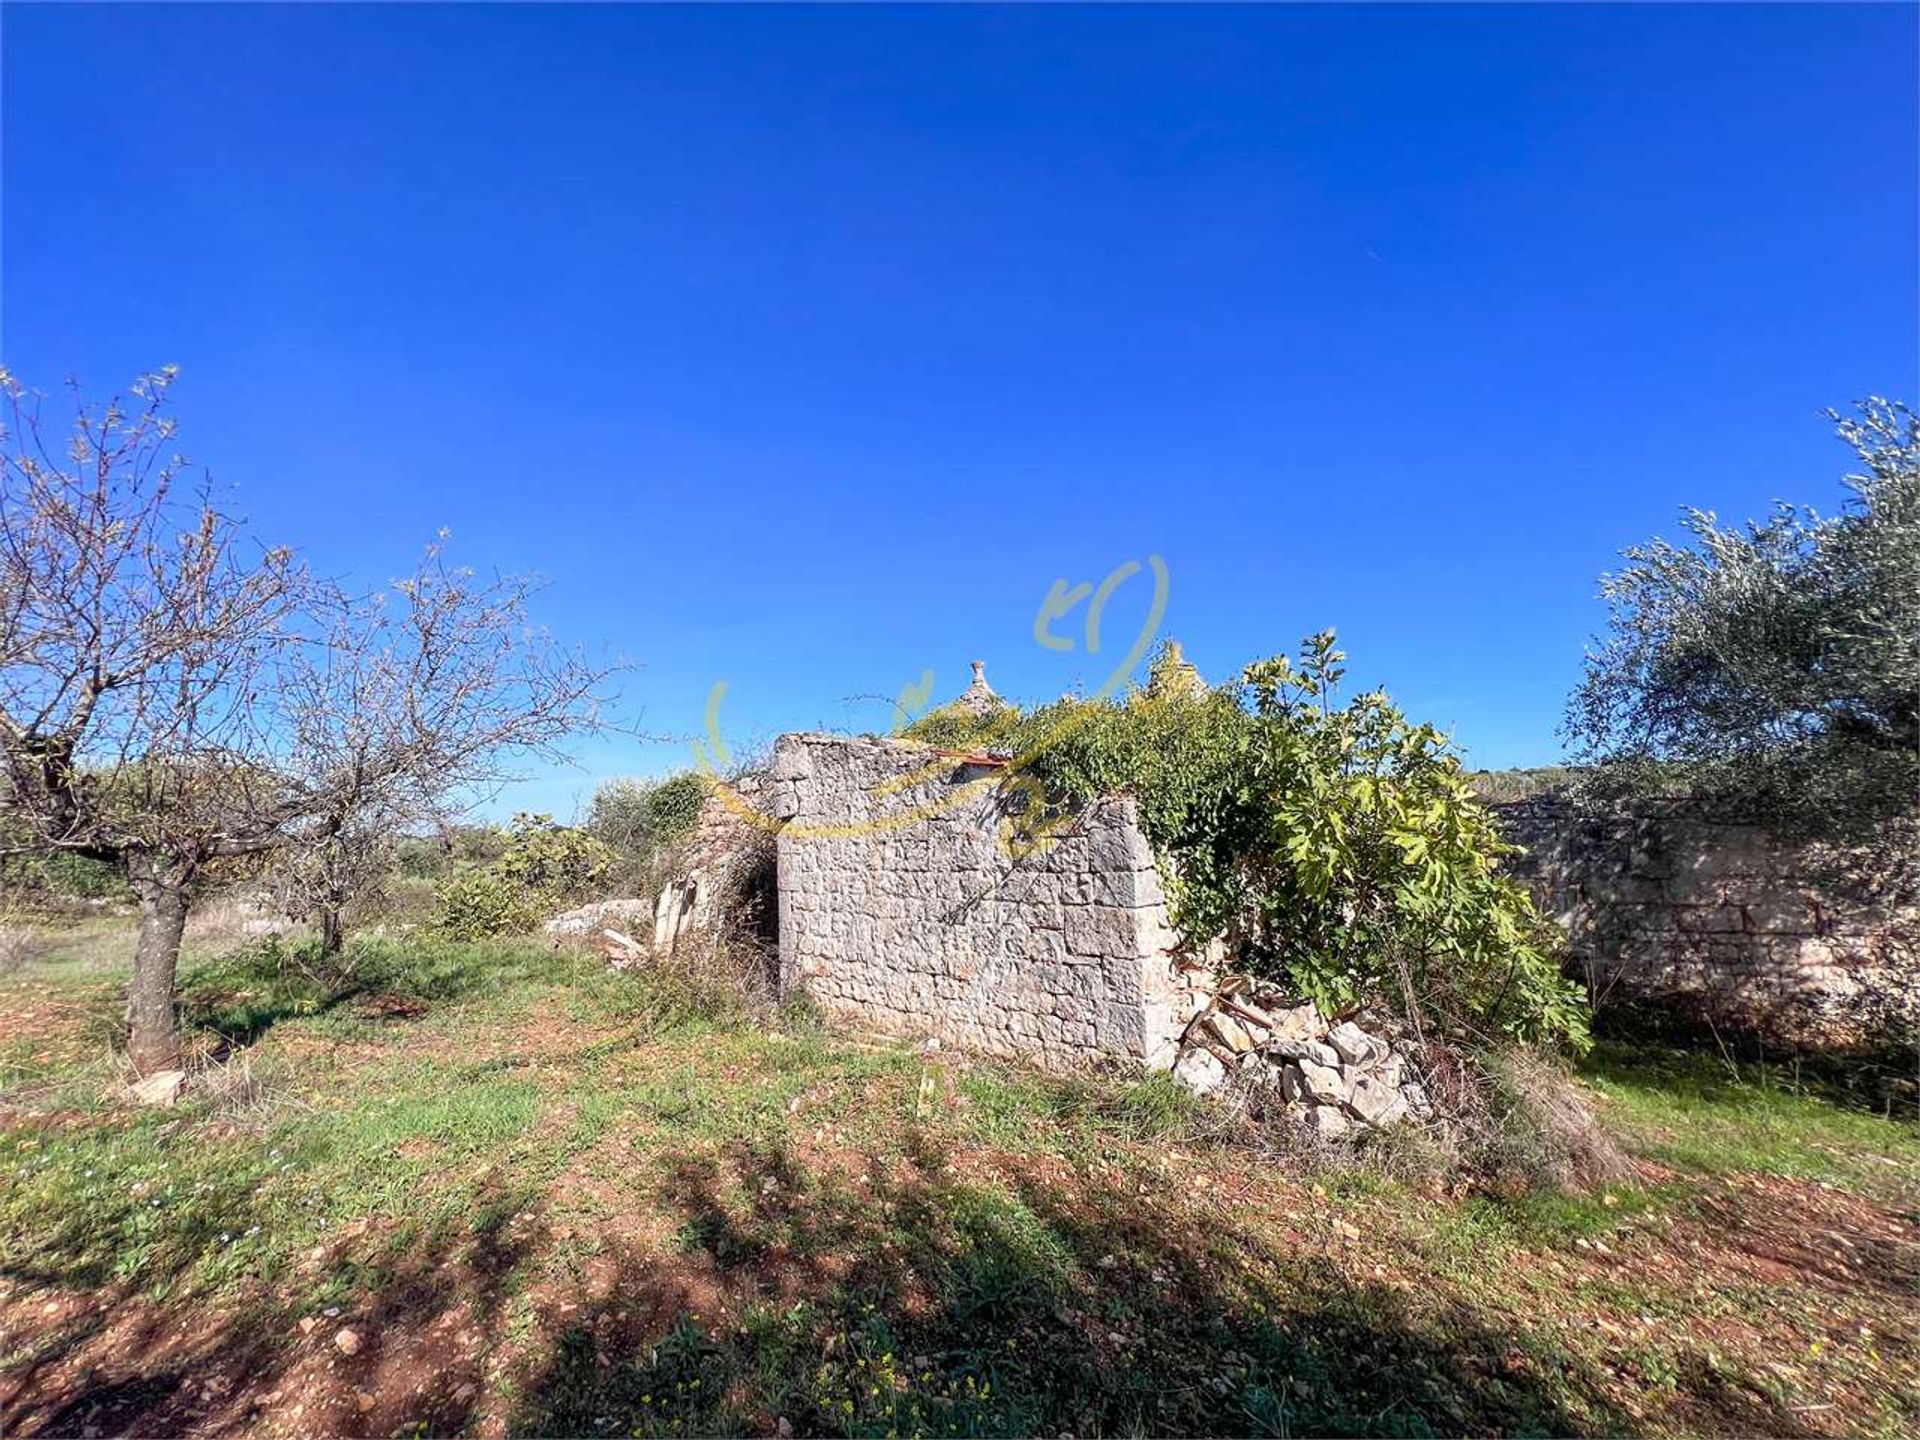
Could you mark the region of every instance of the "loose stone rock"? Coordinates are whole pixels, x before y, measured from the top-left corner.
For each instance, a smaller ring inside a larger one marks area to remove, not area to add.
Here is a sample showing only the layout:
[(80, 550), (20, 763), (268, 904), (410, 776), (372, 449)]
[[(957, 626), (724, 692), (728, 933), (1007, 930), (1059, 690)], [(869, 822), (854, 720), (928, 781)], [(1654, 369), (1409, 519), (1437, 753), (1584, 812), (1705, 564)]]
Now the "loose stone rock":
[(1235, 1053), (1245, 1052), (1253, 1047), (1254, 1039), (1245, 1025), (1227, 1013), (1216, 1011), (1208, 1017), (1207, 1024), (1222, 1043)]
[(1318, 1134), (1321, 1138), (1331, 1140), (1343, 1138), (1350, 1132), (1351, 1125), (1347, 1117), (1338, 1110), (1330, 1106), (1320, 1106), (1306, 1112), (1305, 1119), (1308, 1128)]
[(1356, 1065), (1365, 1063), (1374, 1056), (1372, 1038), (1356, 1024), (1349, 1020), (1335, 1027), (1329, 1032), (1328, 1041), (1346, 1063)]
[(1345, 1098), (1346, 1088), (1338, 1069), (1319, 1064), (1311, 1060), (1302, 1060), (1295, 1063), (1295, 1071), (1300, 1085), (1312, 1099), (1323, 1104), (1338, 1104)]
[(618, 898), (593, 903), (557, 915), (543, 923), (542, 932), (553, 939), (583, 940), (596, 935), (607, 925), (625, 929), (651, 922), (656, 907), (653, 901), (637, 898)]
[(1264, 1048), (1270, 1055), (1289, 1060), (1308, 1060), (1328, 1068), (1336, 1067), (1341, 1063), (1339, 1054), (1331, 1046), (1315, 1040), (1290, 1039), (1282, 1038), (1269, 1041)]
[(1314, 1003), (1308, 1002), (1298, 1006), (1274, 1012), (1274, 1022), (1271, 1028), (1275, 1037), (1296, 1040), (1312, 1038), (1324, 1033), (1326, 1028)]
[(1353, 1083), (1347, 1102), (1350, 1109), (1358, 1119), (1377, 1127), (1389, 1126), (1404, 1113), (1407, 1107), (1398, 1090), (1373, 1076), (1360, 1075)]
[(1409, 1081), (1401, 1086), (1400, 1093), (1408, 1108), (1409, 1112), (1418, 1118), (1425, 1119), (1432, 1115), (1433, 1109), (1431, 1102), (1424, 1088), (1416, 1081)]
[(154, 1072), (130, 1086), (130, 1093), (139, 1103), (162, 1106), (171, 1106), (176, 1103), (186, 1084), (186, 1073), (178, 1069), (169, 1069)]
[(1206, 1049), (1190, 1048), (1182, 1055), (1173, 1072), (1175, 1076), (1198, 1094), (1210, 1094), (1224, 1087), (1228, 1077), (1226, 1066)]

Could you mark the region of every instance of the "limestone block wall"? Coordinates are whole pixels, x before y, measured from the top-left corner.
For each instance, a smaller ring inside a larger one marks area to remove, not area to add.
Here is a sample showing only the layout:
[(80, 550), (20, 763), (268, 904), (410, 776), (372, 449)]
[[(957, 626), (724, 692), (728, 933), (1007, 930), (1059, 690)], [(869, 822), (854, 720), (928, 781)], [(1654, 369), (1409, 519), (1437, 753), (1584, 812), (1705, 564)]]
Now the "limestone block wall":
[(972, 763), (902, 742), (795, 733), (778, 741), (771, 773), (771, 813), (784, 823), (776, 839), (782, 988), (803, 990), (824, 1013), (868, 1028), (906, 1036), (930, 1035), (974, 1050), (1066, 1063), (1102, 1056), (1169, 1064), (1191, 1007), (1179, 978), (1160, 878), (1129, 801), (1115, 797), (1088, 807), (1043, 848), (1016, 860), (1002, 840), (1022, 797), (999, 785), (992, 762)]
[(1800, 1041), (1843, 1041), (1912, 1028), (1920, 1008), (1915, 976), (1920, 960), (1920, 918), (1910, 874), (1890, 874), (1863, 852), (1781, 842), (1755, 826), (1721, 822), (1686, 802), (1650, 802), (1605, 813), (1579, 810), (1551, 795), (1495, 807), (1510, 838), (1530, 850), (1513, 867), (1569, 934), (1575, 960), (1589, 970), (1597, 995), (1673, 1004), (1725, 1024)]

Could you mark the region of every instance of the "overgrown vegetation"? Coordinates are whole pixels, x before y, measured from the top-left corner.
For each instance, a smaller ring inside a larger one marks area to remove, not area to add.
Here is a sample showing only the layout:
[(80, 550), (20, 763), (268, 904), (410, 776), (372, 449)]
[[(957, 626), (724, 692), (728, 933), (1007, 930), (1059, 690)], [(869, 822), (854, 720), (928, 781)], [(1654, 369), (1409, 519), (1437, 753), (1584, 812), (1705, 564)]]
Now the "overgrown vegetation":
[(521, 812), (511, 820), (497, 859), (488, 864), (458, 864), (439, 887), (435, 929), (455, 939), (474, 939), (528, 931), (557, 910), (598, 894), (619, 858), (614, 850), (584, 829), (556, 824), (550, 815)]
[(643, 863), (691, 832), (699, 816), (706, 789), (701, 775), (688, 770), (660, 779), (620, 778), (598, 786), (591, 800), (585, 826), (599, 840), (632, 861)]
[(1920, 420), (1906, 405), (1877, 398), (1863, 402), (1851, 418), (1829, 412), (1861, 468), (1844, 479), (1849, 499), (1834, 516), (1782, 502), (1768, 520), (1730, 529), (1705, 510), (1685, 511), (1683, 543), (1657, 539), (1625, 552), (1626, 566), (1602, 580), (1611, 626), (1570, 703), (1566, 729), (1585, 759), (1602, 767), (1587, 780), (1602, 791), (1690, 790), (1787, 833), (1870, 841), (1889, 818), (1911, 816), (1920, 800), (1920, 512)]
[(130, 895), (124, 876), (114, 867), (98, 860), (65, 852), (52, 852), (0, 854), (0, 893), (26, 903), (54, 905), (75, 901), (124, 899)]
[[(1297, 664), (1283, 657), (1250, 665), (1236, 683), (1205, 692), (1184, 684), (1154, 685), (1116, 701), (1064, 701), (1025, 715), (1011, 707), (976, 719), (950, 708), (925, 718), (905, 733), (950, 748), (988, 748), (1022, 758), (1011, 784), (1026, 791), (1025, 841), (1038, 844), (1078, 806), (1115, 792), (1134, 796), (1143, 830), (1165, 864), (1175, 922), (1191, 946), (1227, 939), (1240, 967), (1275, 978), (1335, 1013), (1368, 1003), (1481, 1041), (1500, 1037), (1581, 1046), (1587, 1031), (1580, 989), (1560, 973), (1560, 939), (1499, 863), (1508, 850), (1444, 734), (1410, 722), (1382, 691), (1335, 702), (1345, 660), (1329, 631), (1306, 641)], [(1164, 654), (1155, 669), (1179, 662)]]
[(548, 814), (519, 813), (505, 828), (468, 826), (448, 832), (443, 845), (416, 841), (402, 851), (402, 864), (437, 881), (435, 928), (454, 938), (472, 939), (526, 932), (559, 910), (590, 900), (615, 896), (649, 896), (657, 889), (674, 846), (694, 829), (705, 793), (705, 781), (691, 771), (656, 780), (622, 779), (603, 784), (595, 792), (583, 825), (560, 825)]

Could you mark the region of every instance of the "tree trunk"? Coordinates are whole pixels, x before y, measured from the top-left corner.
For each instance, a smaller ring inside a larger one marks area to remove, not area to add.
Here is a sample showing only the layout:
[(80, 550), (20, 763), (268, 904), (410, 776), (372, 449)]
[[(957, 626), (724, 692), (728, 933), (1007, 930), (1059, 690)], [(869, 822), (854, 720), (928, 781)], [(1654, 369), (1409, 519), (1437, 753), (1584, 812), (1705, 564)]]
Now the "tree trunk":
[(136, 882), (140, 906), (132, 976), (129, 989), (129, 1055), (137, 1071), (143, 1076), (180, 1066), (181, 1049), (175, 1014), (175, 979), (184, 926), (192, 897), (186, 885), (160, 878), (145, 878)]
[(344, 930), (341, 906), (337, 903), (329, 901), (321, 904), (319, 911), (321, 934), (321, 955), (330, 957), (339, 954), (343, 946)]

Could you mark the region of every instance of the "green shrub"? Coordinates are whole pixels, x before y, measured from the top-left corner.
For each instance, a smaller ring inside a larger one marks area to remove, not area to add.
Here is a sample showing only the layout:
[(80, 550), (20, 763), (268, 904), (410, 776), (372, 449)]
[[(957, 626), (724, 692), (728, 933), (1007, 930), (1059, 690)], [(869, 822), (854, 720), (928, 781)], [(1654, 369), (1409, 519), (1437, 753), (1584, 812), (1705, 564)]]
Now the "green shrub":
[(1031, 719), (1010, 705), (978, 717), (957, 704), (950, 704), (931, 711), (911, 724), (903, 733), (908, 737), (942, 749), (995, 751), (1018, 746), (1019, 740), (1031, 730)]
[(694, 828), (705, 794), (705, 782), (699, 774), (688, 770), (660, 780), (621, 778), (599, 785), (590, 802), (585, 829), (625, 859), (643, 865)]
[(117, 868), (100, 861), (66, 852), (55, 851), (50, 853), (14, 855), (0, 862), (0, 891), (51, 901), (122, 898), (128, 894), (125, 878)]
[(450, 848), (435, 837), (411, 835), (400, 837), (396, 843), (395, 864), (399, 876), (408, 880), (441, 881), (451, 873), (455, 863)]
[(1448, 739), (1430, 725), (1413, 725), (1382, 691), (1364, 694), (1337, 709), (1330, 698), (1343, 672), (1331, 631), (1306, 642), (1297, 671), (1283, 658), (1261, 662), (1246, 672), (1254, 709), (1246, 789), (1255, 802), (1237, 867), (1222, 879), (1256, 953), (1318, 999), (1337, 1008), (1378, 997), (1526, 1040), (1585, 1041), (1585, 1012), (1579, 989), (1561, 973), (1561, 937), (1537, 912), (1526, 889), (1504, 872), (1500, 861), (1512, 852), (1472, 788)]
[(651, 781), (622, 776), (596, 786), (588, 807), (585, 828), (604, 844), (629, 859), (644, 859), (652, 851), (651, 820), (648, 803), (654, 785)]
[(542, 901), (559, 903), (591, 896), (609, 873), (616, 858), (610, 848), (583, 829), (557, 825), (548, 814), (519, 813), (510, 824), (508, 842), (498, 868), (504, 879)]
[(509, 833), (500, 826), (492, 824), (461, 824), (448, 827), (443, 833), (445, 847), (453, 863), (493, 864), (500, 860), (505, 853), (510, 840)]
[(582, 829), (558, 825), (546, 814), (519, 813), (511, 822), (499, 860), (492, 865), (457, 864), (438, 887), (434, 929), (454, 939), (474, 939), (529, 930), (558, 908), (597, 896), (613, 873), (617, 857), (609, 847)]
[(682, 772), (668, 777), (652, 787), (647, 798), (647, 810), (652, 838), (657, 845), (670, 844), (690, 833), (698, 820), (706, 790), (704, 779), (696, 772)]
[(469, 865), (458, 867), (438, 888), (434, 928), (451, 939), (472, 940), (529, 930), (542, 918), (536, 896), (497, 869)]

